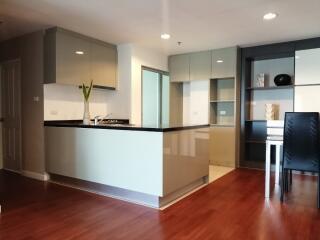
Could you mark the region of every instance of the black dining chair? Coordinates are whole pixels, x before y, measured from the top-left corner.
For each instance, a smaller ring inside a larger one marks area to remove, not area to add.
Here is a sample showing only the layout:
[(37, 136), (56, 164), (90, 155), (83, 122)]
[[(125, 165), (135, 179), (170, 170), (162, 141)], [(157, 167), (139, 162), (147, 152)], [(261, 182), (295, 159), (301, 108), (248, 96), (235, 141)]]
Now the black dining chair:
[(318, 174), (317, 199), (318, 197), (317, 204), (320, 209), (320, 179), (319, 175), (320, 171), (320, 162), (319, 119), (319, 112), (287, 112), (285, 115), (284, 127), (283, 148), (281, 191), (281, 203), (284, 199), (284, 191), (289, 192), (289, 185), (292, 181), (292, 170), (316, 173)]

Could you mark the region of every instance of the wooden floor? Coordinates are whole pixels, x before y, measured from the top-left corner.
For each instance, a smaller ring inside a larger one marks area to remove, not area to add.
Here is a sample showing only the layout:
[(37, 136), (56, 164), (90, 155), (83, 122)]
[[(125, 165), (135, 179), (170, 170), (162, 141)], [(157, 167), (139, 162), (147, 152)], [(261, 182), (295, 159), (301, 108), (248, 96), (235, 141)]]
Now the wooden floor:
[(113, 240), (124, 239), (146, 239), (150, 240), (165, 239), (190, 239), (195, 240), (218, 239), (257, 239), (261, 240), (288, 239), (320, 239), (320, 214), (316, 208), (316, 182), (314, 177), (294, 176), (292, 193), (288, 196), (285, 204), (280, 204), (278, 191), (269, 202), (264, 200), (264, 172), (255, 170), (237, 169), (163, 211), (153, 209), (56, 185), (51, 183), (47, 184), (18, 176), (0, 170), (0, 199), (3, 210), (0, 220), (0, 239), (10, 240), (31, 239), (57, 239), (61, 240), (72, 239), (109, 239)]

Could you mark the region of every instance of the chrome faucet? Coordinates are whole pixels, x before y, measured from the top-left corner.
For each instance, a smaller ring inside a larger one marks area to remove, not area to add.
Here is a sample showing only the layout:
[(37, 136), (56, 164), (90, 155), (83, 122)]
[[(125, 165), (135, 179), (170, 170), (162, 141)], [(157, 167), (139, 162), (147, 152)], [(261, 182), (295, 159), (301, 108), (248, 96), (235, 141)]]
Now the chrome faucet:
[(94, 117), (94, 125), (99, 125), (101, 121), (106, 120), (113, 114), (111, 113), (108, 114), (104, 116), (100, 116), (100, 115)]

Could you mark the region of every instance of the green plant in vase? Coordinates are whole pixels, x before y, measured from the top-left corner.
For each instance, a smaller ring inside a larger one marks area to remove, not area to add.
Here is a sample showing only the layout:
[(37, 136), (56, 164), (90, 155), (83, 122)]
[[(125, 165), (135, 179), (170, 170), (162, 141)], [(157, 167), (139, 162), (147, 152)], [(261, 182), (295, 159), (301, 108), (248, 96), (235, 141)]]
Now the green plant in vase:
[(91, 92), (93, 85), (93, 81), (91, 80), (90, 86), (86, 86), (85, 84), (82, 84), (82, 88), (84, 100), (84, 109), (83, 120), (83, 124), (89, 125), (91, 122), (89, 107), (89, 100)]

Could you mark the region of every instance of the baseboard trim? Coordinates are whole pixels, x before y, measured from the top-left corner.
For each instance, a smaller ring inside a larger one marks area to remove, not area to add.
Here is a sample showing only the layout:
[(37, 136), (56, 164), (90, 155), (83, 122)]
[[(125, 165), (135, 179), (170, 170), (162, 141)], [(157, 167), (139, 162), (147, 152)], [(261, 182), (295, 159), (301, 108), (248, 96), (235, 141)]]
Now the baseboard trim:
[(31, 178), (42, 181), (48, 181), (50, 179), (49, 174), (45, 173), (40, 173), (29, 171), (23, 170), (22, 173), (23, 176)]
[(13, 170), (8, 168), (2, 168), (3, 170), (11, 172), (18, 174), (21, 174), (21, 172), (17, 170)]

